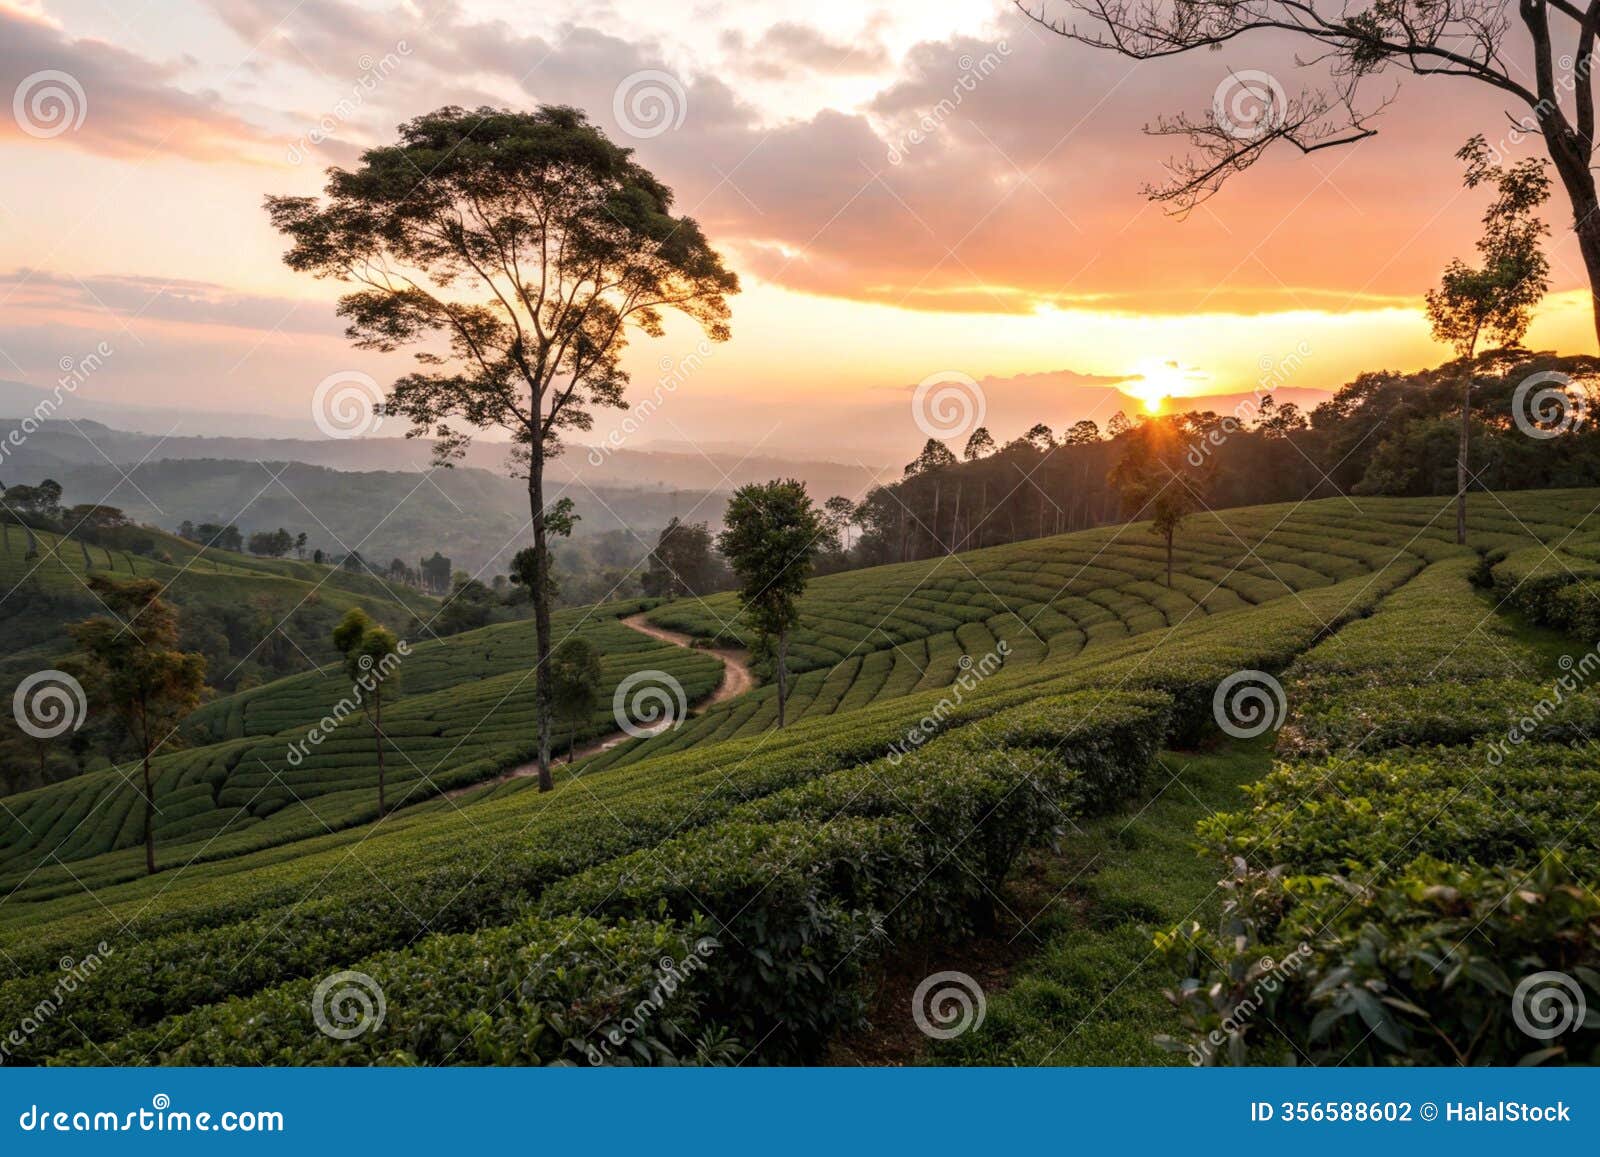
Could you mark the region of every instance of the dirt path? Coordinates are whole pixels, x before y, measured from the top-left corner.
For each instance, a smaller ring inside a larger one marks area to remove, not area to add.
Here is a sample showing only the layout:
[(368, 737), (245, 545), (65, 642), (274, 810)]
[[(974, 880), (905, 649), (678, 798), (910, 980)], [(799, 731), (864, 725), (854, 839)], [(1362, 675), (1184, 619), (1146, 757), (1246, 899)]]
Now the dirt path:
[[(708, 708), (746, 693), (755, 687), (756, 680), (749, 666), (746, 651), (732, 648), (695, 648), (718, 658), (723, 663), (723, 677), (712, 694), (691, 709), (690, 715), (696, 715)], [(661, 628), (648, 622), (645, 611), (620, 619), (622, 624), (655, 640), (686, 648), (692, 648), (693, 636)], [(513, 779), (538, 776), (537, 761), (517, 766), (496, 777), (443, 793), (445, 798), (453, 798)], [(573, 763), (610, 749), (626, 741), (631, 736), (618, 731), (578, 747), (573, 758)], [(566, 766), (566, 761), (557, 760), (552, 766)]]

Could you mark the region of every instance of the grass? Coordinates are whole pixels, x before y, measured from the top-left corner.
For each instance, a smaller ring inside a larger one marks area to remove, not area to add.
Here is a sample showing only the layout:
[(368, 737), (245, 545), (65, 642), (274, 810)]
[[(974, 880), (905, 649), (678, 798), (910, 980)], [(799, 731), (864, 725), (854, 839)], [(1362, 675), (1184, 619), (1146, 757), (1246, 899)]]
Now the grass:
[(1157, 1046), (1156, 1036), (1173, 1031), (1172, 1009), (1160, 991), (1173, 981), (1151, 945), (1154, 934), (1189, 919), (1215, 925), (1220, 904), (1215, 863), (1196, 857), (1195, 825), (1213, 812), (1241, 804), (1241, 787), (1262, 777), (1272, 764), (1270, 741), (1229, 742), (1209, 752), (1166, 751), (1158, 759), (1159, 792), (1145, 807), (1082, 822), (1055, 854), (1042, 854), (1027, 865), (1008, 900), (1024, 910), (1043, 909), (1014, 938), (1030, 954), (1010, 972), (1005, 990), (988, 994), (986, 1023), (928, 1056), (935, 1063), (1002, 1065), (1158, 1065), (1184, 1063), (1181, 1057)]

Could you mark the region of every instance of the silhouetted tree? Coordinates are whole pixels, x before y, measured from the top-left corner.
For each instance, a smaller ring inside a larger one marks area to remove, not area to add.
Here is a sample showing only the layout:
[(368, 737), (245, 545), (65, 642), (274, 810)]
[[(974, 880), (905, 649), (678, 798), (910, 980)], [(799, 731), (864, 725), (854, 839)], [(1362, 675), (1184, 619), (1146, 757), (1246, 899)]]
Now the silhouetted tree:
[(729, 561), (740, 582), (739, 601), (762, 643), (770, 645), (774, 654), (778, 697), (778, 727), (784, 728), (787, 693), (787, 653), (790, 629), (798, 619), (798, 601), (812, 573), (815, 556), (827, 543), (829, 529), (801, 483), (792, 479), (748, 484), (735, 490), (724, 515), (725, 529), (718, 538), (718, 548)]
[(334, 629), (332, 636), (335, 647), (344, 655), (346, 673), (352, 682), (352, 690), (374, 730), (378, 778), (378, 814), (381, 819), (387, 812), (385, 793), (385, 736), (382, 723), (383, 690), (397, 686), (400, 678), (400, 662), (406, 650), (392, 631), (376, 623), (361, 608), (351, 608)]
[(706, 523), (684, 523), (674, 515), (660, 534), (648, 558), (646, 570), (641, 580), (643, 592), (649, 597), (670, 598), (680, 595), (702, 595), (715, 589), (720, 567), (712, 552), (712, 538)]
[(153, 752), (172, 738), (183, 718), (199, 704), (207, 666), (201, 654), (178, 651), (178, 618), (172, 607), (161, 599), (162, 584), (152, 579), (118, 581), (104, 575), (92, 575), (88, 585), (115, 618), (96, 616), (69, 628), (78, 650), (71, 662), (91, 700), (114, 713), (133, 742), (142, 762), (144, 823), (147, 874), (156, 872), (154, 783), (150, 763)]
[(572, 637), (564, 641), (552, 654), (551, 664), (555, 711), (558, 717), (567, 722), (569, 730), (569, 765), (574, 761), (576, 752), (576, 734), (578, 725), (591, 717), (598, 705), (600, 688), (603, 682), (603, 671), (599, 654), (583, 639)]
[(1163, 538), (1166, 550), (1166, 583), (1171, 588), (1175, 534), (1189, 515), (1205, 507), (1204, 492), (1209, 483), (1209, 465), (1191, 469), (1185, 423), (1175, 418), (1155, 418), (1140, 425), (1128, 438), (1110, 479), (1120, 492), (1125, 510), (1135, 519), (1149, 518), (1154, 532)]
[[(401, 125), (398, 144), (367, 150), (357, 170), (331, 169), (324, 203), (308, 197), (268, 197), (272, 223), (293, 241), (285, 260), (292, 268), (356, 285), (338, 307), (359, 347), (384, 350), (420, 344), (425, 367), (396, 381), (385, 407), (436, 440), (436, 457), (446, 463), (461, 454), (475, 429), (505, 428), (523, 453), (537, 567), (548, 572), (545, 462), (560, 451), (562, 430), (590, 428), (590, 407), (621, 406), (628, 378), (619, 361), (630, 323), (651, 337), (662, 334), (665, 311), (685, 312), (715, 342), (729, 337), (727, 297), (740, 287), (692, 218), (672, 216), (672, 192), (573, 108), (545, 106), (532, 113), (446, 107)], [(540, 788), (548, 790), (552, 694), (548, 663), (552, 642), (548, 586), (543, 572), (530, 585), (536, 625)]]
[(1483, 263), (1476, 269), (1456, 259), (1447, 266), (1438, 289), (1427, 292), (1427, 309), (1435, 338), (1452, 346), (1463, 361), (1456, 496), (1457, 543), (1466, 544), (1472, 377), (1470, 364), (1481, 338), (1501, 346), (1516, 344), (1527, 331), (1533, 308), (1548, 290), (1549, 264), (1541, 245), (1549, 229), (1536, 213), (1549, 197), (1550, 183), (1543, 160), (1528, 158), (1508, 168), (1498, 164), (1482, 135), (1472, 137), (1456, 156), (1466, 164), (1464, 184), (1469, 190), (1488, 182), (1497, 192), (1483, 218), (1484, 233), (1475, 244)]

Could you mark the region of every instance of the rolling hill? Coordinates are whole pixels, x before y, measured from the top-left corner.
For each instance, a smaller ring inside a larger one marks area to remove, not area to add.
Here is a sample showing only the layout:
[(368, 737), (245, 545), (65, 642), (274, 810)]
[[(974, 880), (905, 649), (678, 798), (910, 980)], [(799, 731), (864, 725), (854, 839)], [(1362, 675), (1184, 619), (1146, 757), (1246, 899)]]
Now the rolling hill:
[[(1397, 930), (1429, 916), (1430, 880), (1471, 899), (1432, 951), (1501, 959), (1466, 935), (1507, 873), (1544, 871), (1535, 885), (1570, 898), (1512, 937), (1517, 953), (1558, 952), (1564, 929), (1600, 914), (1562, 880), (1595, 878), (1591, 815), (1600, 795), (1569, 749), (1600, 717), (1591, 688), (1531, 723), (1504, 775), (1483, 750), (1545, 695), (1600, 580), (1600, 541), (1587, 523), (1600, 491), (1547, 491), (1473, 496), (1474, 548), (1458, 548), (1441, 500), (1345, 499), (1208, 514), (1185, 526), (1171, 588), (1155, 540), (1137, 524), (817, 579), (803, 600), (790, 728), (775, 733), (770, 686), (713, 705), (664, 733), (611, 746), (561, 770), (553, 794), (507, 774), (529, 755), (526, 627), (508, 623), (419, 646), (394, 714), (408, 805), (373, 823), (371, 732), (348, 720), (314, 758), (292, 767), (286, 753), (342, 693), (339, 679), (300, 675), (211, 703), (196, 720), (191, 748), (161, 756), (161, 873), (139, 876), (139, 812), (114, 770), (3, 801), (0, 1014), (32, 1008), (64, 954), (101, 942), (117, 946), (70, 1025), (51, 1023), (28, 1040), (24, 1059), (88, 1063), (617, 1063), (588, 1052), (650, 988), (660, 958), (704, 960), (667, 1016), (624, 1044), (631, 1063), (814, 1060), (863, 1021), (868, 970), (893, 953), (932, 943), (947, 953), (1012, 913), (1018, 871), (1131, 827), (1162, 808), (1185, 760), (1224, 761), (1231, 813), (1201, 827), (1208, 854), (1238, 855), (1287, 922), (1223, 944), (1140, 895), (1137, 865), (1116, 876), (1086, 856), (1062, 917), (1046, 902), (1035, 949), (993, 1003), (992, 1028), (965, 1036), (944, 1060), (1049, 1063), (1076, 1029), (1063, 1011), (1077, 985), (1128, 1002), (1142, 1031), (1183, 968), (1250, 967), (1312, 916), (1335, 930), (1294, 985), (1291, 1045), (1311, 1053), (1357, 1035), (1372, 1009), (1338, 979), (1356, 958), (1394, 985), (1404, 964), (1359, 957), (1362, 920)], [(649, 638), (619, 622), (635, 604), (563, 612), (559, 634), (584, 636), (606, 653), (607, 695), (586, 733), (604, 733), (613, 689), (632, 673), (664, 671), (699, 701), (720, 678), (717, 657)], [(317, 979), (354, 968), (387, 993), (389, 1018), (358, 1040), (332, 1040), (311, 1025)], [(1375, 891), (1349, 916), (1279, 884), (1272, 860), (1313, 874), (1359, 870)], [(1243, 675), (1270, 687), (1282, 672), (1277, 761), (1222, 693)], [(656, 606), (649, 621), (705, 639), (741, 640), (730, 598)], [(1367, 1047), (1375, 1062), (1416, 1059), (1437, 1046), (1406, 1010)], [(1160, 869), (1192, 880), (1211, 920), (1219, 862), (1184, 851)], [(1449, 825), (1429, 820), (1464, 789), (1481, 803)], [(1211, 1024), (1193, 1011), (1162, 1026), (1203, 1040)], [(1496, 822), (1496, 799), (1513, 799), (1521, 825)], [(1416, 990), (1407, 1007), (1438, 1015), (1436, 995)], [(1285, 1047), (1256, 1033), (1247, 1044), (1274, 1058)], [(1331, 986), (1337, 1015), (1314, 1020)], [(1107, 1059), (1080, 1044), (1073, 1060)], [(1088, 910), (1093, 936), (1069, 914)]]

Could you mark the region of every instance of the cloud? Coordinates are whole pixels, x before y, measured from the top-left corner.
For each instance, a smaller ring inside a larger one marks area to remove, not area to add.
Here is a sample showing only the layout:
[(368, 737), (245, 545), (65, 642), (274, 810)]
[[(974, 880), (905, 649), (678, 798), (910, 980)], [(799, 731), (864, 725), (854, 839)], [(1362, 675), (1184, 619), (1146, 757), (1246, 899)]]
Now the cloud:
[(259, 148), (268, 139), (260, 129), (223, 110), (224, 100), (214, 92), (186, 92), (175, 84), (185, 64), (160, 65), (101, 40), (71, 38), (47, 20), (31, 12), (0, 6), (0, 94), (13, 94), (12, 108), (0, 112), (0, 141), (20, 141), (40, 147), (74, 147), (114, 159), (135, 160), (174, 156), (199, 161), (265, 160), (268, 154)]
[(882, 72), (891, 64), (888, 50), (876, 36), (881, 20), (875, 18), (858, 36), (848, 41), (832, 39), (815, 28), (788, 20), (769, 26), (752, 43), (736, 30), (731, 30), (720, 37), (722, 49), (734, 66), (752, 77), (771, 80), (802, 79), (809, 75), (850, 76)]
[(229, 327), (247, 330), (339, 337), (343, 329), (326, 303), (242, 293), (212, 282), (164, 279), (137, 275), (90, 275), (79, 277), (23, 268), (0, 274), (0, 297), (11, 311), (47, 312), (56, 316), (110, 314), (136, 329), (141, 321)]

